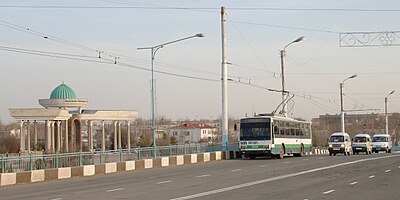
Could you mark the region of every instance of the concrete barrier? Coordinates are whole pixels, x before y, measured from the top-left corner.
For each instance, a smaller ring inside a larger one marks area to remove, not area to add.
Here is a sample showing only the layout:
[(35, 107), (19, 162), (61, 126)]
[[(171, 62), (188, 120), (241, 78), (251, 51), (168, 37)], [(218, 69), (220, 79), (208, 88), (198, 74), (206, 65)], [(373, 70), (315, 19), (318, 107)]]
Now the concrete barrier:
[(40, 182), (45, 180), (45, 170), (35, 170), (31, 171), (31, 182)]
[(106, 163), (105, 166), (105, 174), (112, 173), (118, 172), (117, 171), (117, 163)]
[(169, 162), (169, 157), (159, 157), (161, 158), (157, 158), (153, 160), (153, 166), (154, 168), (163, 167), (169, 166), (170, 160)]
[(84, 165), (86, 166), (72, 167), (71, 168), (71, 175), (72, 177), (87, 176), (91, 176), (96, 174), (96, 169), (95, 165)]
[(0, 174), (0, 186), (12, 185), (16, 184), (16, 173), (4, 173)]
[[(183, 155), (171, 157), (162, 157), (154, 159), (149, 159), (130, 161), (115, 163), (109, 163), (97, 165), (88, 165), (77, 167), (69, 167), (54, 169), (36, 170), (29, 172), (7, 173), (0, 174), (0, 186), (11, 185), (22, 183), (40, 182), (49, 180), (64, 179), (80, 176), (91, 176), (97, 174), (103, 174), (114, 173), (118, 171), (130, 171), (140, 169), (148, 169), (156, 167), (178, 166), (179, 165), (200, 163), (225, 159), (232, 159), (237, 158), (240, 152), (234, 151), (217, 151), (217, 152)], [(315, 149), (308, 154), (325, 154), (329, 152), (325, 149)]]
[(197, 154), (191, 154), (187, 155), (184, 155), (184, 164), (193, 164), (197, 163)]
[(135, 169), (146, 169), (153, 168), (153, 159), (145, 159), (143, 160), (139, 160), (135, 162)]
[(197, 157), (197, 163), (209, 162), (210, 160), (210, 153), (200, 153), (202, 154), (198, 154)]
[(16, 173), (16, 184), (24, 183), (28, 183), (31, 182), (31, 172), (18, 172), (20, 173)]
[(135, 161), (124, 161), (126, 162), (121, 162), (117, 163), (117, 171), (130, 171), (135, 170)]
[(60, 179), (71, 178), (71, 167), (65, 167), (63, 168), (58, 168), (58, 178), (56, 179)]
[(45, 181), (51, 180), (55, 180), (58, 179), (58, 169), (46, 169), (45, 172)]

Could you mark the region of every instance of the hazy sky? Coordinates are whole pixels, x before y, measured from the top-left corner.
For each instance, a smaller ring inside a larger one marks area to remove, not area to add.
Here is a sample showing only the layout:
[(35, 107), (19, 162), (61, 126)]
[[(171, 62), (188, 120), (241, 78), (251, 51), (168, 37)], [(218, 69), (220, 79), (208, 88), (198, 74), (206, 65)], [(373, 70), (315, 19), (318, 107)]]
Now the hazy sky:
[[(228, 90), (229, 115), (238, 118), (257, 112), (272, 112), (281, 101), (281, 94), (261, 89), (257, 86), (281, 90), (279, 49), (300, 36), (305, 36), (306, 40), (288, 47), (285, 59), (287, 90), (294, 94), (294, 106), (289, 115), (309, 119), (322, 114), (335, 114), (340, 112), (339, 82), (354, 74), (358, 74), (357, 78), (345, 81), (344, 109), (361, 109), (368, 113), (384, 112), (384, 98), (392, 89), (397, 91), (389, 97), (389, 112), (400, 112), (400, 100), (400, 46), (347, 48), (339, 47), (339, 32), (368, 32), (399, 31), (400, 2), (396, 0), (331, 0), (297, 0), (273, 1), (269, 0), (229, 1), (204, 0), (198, 1), (176, 0), (161, 1), (149, 0), (144, 1), (126, 0), (67, 0), (51, 1), (37, 0), (33, 1), (0, 1), (0, 70), (0, 120), (11, 123), (8, 108), (23, 108), (40, 107), (37, 100), (43, 98), (49, 98), (51, 91), (63, 81), (75, 90), (79, 98), (89, 99), (88, 109), (119, 109), (138, 110), (141, 117), (150, 118), (150, 51), (136, 48), (155, 45), (204, 32), (205, 38), (196, 38), (165, 46), (156, 53), (155, 69), (171, 75), (156, 73), (158, 115), (174, 119), (217, 119), (221, 114), (221, 46), (220, 7), (225, 5), (227, 13), (227, 48), (229, 65), (228, 70), (229, 78), (243, 83), (229, 83)], [(400, 37), (395, 37), (393, 42), (400, 45)], [(98, 58), (98, 51), (105, 52)], [(115, 57), (119, 57), (115, 65)]]

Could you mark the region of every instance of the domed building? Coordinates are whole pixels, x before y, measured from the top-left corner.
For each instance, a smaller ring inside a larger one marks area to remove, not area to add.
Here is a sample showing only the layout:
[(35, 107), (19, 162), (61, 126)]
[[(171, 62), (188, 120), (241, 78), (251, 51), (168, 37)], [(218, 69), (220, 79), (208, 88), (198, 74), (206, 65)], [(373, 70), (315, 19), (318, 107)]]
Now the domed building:
[[(112, 123), (114, 127), (114, 145), (113, 149), (118, 149), (122, 148), (121, 131), (121, 126), (127, 126), (129, 133), (130, 133), (130, 125), (138, 115), (138, 111), (128, 110), (90, 110), (82, 109), (88, 104), (88, 100), (83, 98), (78, 98), (74, 90), (63, 82), (51, 92), (49, 99), (39, 99), (39, 104), (45, 108), (9, 108), (10, 115), (15, 119), (20, 121), (20, 149), (21, 153), (26, 152), (30, 152), (37, 143), (37, 126), (39, 122), (44, 122), (46, 126), (45, 131), (45, 153), (64, 152), (93, 151), (93, 128), (94, 124), (100, 125), (102, 129), (102, 135), (101, 148), (103, 151), (106, 149), (105, 144), (106, 140), (105, 131), (105, 123)], [(31, 140), (31, 126), (34, 125), (34, 141)], [(84, 148), (83, 135), (86, 139), (87, 147)], [(127, 133), (127, 141), (130, 141), (130, 135)], [(130, 142), (128, 142), (126, 148), (131, 148)]]

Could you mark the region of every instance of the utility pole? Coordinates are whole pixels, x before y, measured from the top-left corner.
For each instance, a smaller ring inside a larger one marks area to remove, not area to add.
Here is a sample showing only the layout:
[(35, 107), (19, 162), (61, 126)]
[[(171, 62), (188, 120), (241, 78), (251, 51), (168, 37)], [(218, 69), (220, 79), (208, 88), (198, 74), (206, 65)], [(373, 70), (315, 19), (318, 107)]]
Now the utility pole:
[(222, 47), (222, 98), (222, 126), (221, 124), (222, 130), (222, 149), (224, 150), (228, 150), (228, 114), (227, 89), (227, 61), (226, 54), (227, 56), (226, 49), (226, 18), (225, 7), (221, 7), (221, 25)]

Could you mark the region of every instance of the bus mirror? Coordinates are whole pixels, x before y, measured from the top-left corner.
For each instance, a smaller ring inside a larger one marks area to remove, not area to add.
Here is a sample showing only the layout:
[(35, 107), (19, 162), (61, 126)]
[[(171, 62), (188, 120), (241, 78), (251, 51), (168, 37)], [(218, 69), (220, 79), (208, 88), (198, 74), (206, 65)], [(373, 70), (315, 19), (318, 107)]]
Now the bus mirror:
[(237, 124), (234, 124), (234, 130), (237, 131)]

